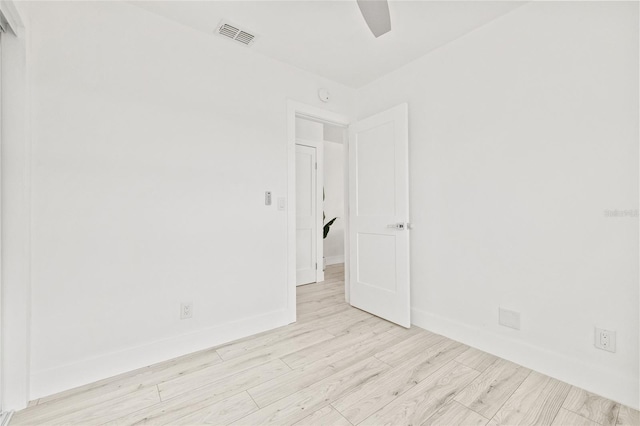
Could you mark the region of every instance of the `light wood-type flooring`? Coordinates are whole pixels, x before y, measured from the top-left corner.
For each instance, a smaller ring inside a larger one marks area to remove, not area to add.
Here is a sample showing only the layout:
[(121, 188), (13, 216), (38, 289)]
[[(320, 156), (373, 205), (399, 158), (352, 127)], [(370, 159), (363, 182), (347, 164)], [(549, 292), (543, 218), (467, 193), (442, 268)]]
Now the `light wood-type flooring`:
[(326, 282), (298, 287), (298, 321), (294, 324), (33, 401), (27, 409), (15, 413), (10, 425), (41, 424), (119, 425), (146, 424), (194, 425), (198, 424), (235, 425), (428, 425), (640, 425), (639, 412), (518, 365), (416, 327), (405, 329), (349, 306), (344, 301), (343, 267), (336, 265), (327, 268)]

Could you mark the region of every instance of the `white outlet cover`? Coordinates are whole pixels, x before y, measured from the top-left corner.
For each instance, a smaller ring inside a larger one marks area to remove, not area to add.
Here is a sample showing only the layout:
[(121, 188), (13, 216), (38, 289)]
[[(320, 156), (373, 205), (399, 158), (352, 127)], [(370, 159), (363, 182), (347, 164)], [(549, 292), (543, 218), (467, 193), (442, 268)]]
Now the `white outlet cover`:
[(520, 313), (515, 311), (508, 310), (500, 307), (499, 310), (499, 324), (513, 329), (520, 330)]
[(594, 345), (596, 348), (611, 352), (616, 352), (616, 332), (614, 331), (602, 329), (596, 327), (595, 330), (594, 341)]
[(193, 317), (193, 303), (191, 302), (182, 302), (181, 305), (180, 315), (180, 319), (188, 319)]

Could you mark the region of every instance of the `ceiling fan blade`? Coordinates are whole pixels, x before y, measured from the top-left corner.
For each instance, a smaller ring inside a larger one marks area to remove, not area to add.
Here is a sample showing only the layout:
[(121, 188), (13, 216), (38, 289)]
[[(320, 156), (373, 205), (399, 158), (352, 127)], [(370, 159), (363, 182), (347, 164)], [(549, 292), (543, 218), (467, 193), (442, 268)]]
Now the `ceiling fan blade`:
[(390, 31), (391, 29), (391, 24), (389, 8), (387, 0), (357, 0), (357, 3), (362, 14), (368, 26), (376, 38)]

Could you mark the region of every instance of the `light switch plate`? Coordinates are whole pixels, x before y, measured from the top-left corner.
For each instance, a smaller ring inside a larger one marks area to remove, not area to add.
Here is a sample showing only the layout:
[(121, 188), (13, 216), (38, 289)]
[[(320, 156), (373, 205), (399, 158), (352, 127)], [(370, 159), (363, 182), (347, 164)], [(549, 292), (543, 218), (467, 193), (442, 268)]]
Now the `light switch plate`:
[(279, 197), (278, 200), (278, 210), (282, 211), (286, 209), (286, 198), (284, 197)]

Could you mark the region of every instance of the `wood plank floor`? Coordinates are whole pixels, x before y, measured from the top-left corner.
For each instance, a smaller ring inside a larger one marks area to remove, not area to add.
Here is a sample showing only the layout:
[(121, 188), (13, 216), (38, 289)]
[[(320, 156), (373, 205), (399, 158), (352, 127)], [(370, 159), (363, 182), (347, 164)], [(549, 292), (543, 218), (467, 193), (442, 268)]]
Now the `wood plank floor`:
[(326, 282), (298, 287), (298, 322), (294, 324), (33, 401), (30, 406), (14, 415), (11, 425), (68, 424), (95, 425), (169, 424), (262, 425), (450, 425), (626, 425), (640, 426), (639, 412), (460, 343), (415, 327), (407, 330), (349, 306), (344, 303), (343, 265), (327, 267)]

